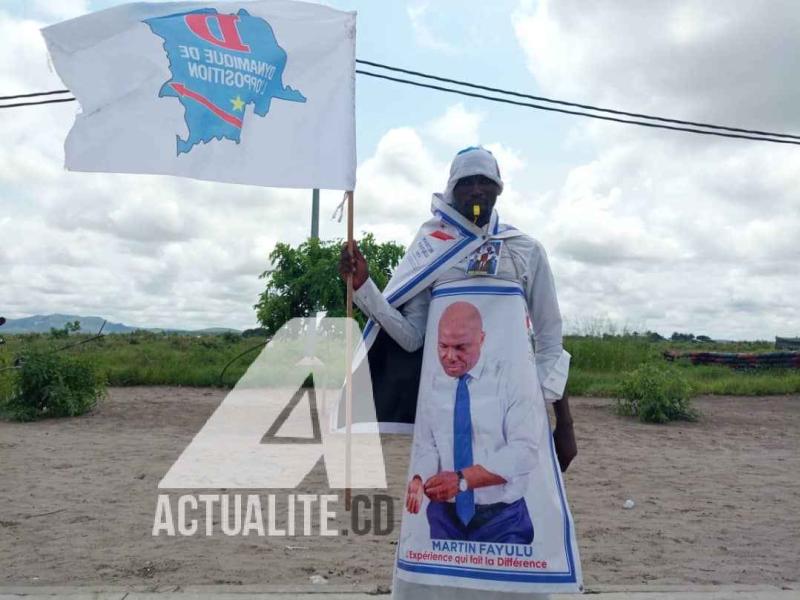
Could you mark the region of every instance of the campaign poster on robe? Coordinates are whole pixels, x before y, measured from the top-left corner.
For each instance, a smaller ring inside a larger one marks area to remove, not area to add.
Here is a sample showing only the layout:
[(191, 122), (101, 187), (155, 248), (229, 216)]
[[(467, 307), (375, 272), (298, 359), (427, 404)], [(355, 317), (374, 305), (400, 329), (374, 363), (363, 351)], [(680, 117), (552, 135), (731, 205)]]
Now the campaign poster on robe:
[(397, 575), (405, 580), (424, 584), (522, 592), (575, 592), (581, 590), (581, 571), (574, 529), (554, 448), (530, 339), (530, 323), (522, 290), (517, 284), (492, 277), (482, 277), (442, 284), (433, 290), (428, 322), (413, 443), (397, 559)]

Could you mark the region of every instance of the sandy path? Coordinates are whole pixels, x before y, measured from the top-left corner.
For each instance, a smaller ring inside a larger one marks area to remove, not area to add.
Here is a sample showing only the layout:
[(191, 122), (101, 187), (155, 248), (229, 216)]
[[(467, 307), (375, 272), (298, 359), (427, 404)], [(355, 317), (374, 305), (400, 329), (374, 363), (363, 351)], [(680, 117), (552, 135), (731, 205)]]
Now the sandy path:
[[(0, 584), (200, 584), (229, 583), (307, 584), (311, 574), (322, 574), (335, 584), (354, 584), (369, 589), (390, 583), (397, 527), (391, 536), (305, 537), (151, 537), (159, 480), (224, 396), (221, 390), (152, 387), (111, 389), (109, 399), (90, 416), (29, 424), (0, 423)], [(785, 584), (800, 581), (800, 442), (800, 396), (759, 398), (702, 398), (696, 403), (705, 415), (699, 423), (652, 427), (612, 415), (608, 399), (574, 398), (573, 402), (580, 452), (567, 477), (568, 493), (576, 522), (587, 587), (597, 584)], [(392, 496), (400, 498), (407, 466), (408, 438), (387, 435), (383, 440)], [(300, 487), (308, 493), (328, 493), (324, 470), (318, 464)], [(349, 525), (341, 504), (337, 508), (342, 529)], [(626, 497), (636, 501), (634, 510), (621, 509)]]

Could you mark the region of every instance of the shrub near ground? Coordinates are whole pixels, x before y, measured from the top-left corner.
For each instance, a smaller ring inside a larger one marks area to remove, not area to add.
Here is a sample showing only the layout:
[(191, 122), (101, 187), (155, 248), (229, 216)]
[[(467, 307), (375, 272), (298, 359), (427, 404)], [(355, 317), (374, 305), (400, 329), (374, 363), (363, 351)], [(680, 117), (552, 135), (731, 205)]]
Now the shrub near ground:
[(620, 396), (617, 400), (616, 409), (619, 414), (627, 416), (637, 416), (642, 422), (665, 423), (675, 420), (694, 421), (700, 414), (691, 406), (692, 388), (679, 368), (671, 365), (643, 364), (624, 376), (620, 385)]
[(28, 351), (22, 357), (18, 368), (4, 372), (7, 382), (4, 388), (5, 395), (0, 400), (0, 412), (15, 420), (30, 421), (43, 418), (80, 416), (92, 409), (105, 393), (105, 380), (90, 361), (60, 354), (54, 352)]
[[(90, 359), (111, 385), (143, 385), (232, 386), (243, 374), (258, 354), (258, 349), (231, 363), (222, 382), (219, 376), (226, 364), (240, 354), (264, 341), (259, 337), (242, 338), (238, 335), (194, 336), (146, 332), (122, 335), (110, 335), (65, 351), (68, 355)], [(625, 335), (605, 336), (566, 336), (564, 346), (572, 355), (568, 391), (571, 395), (619, 396), (623, 376), (643, 364), (666, 364), (662, 354), (665, 349), (743, 352), (773, 350), (772, 344), (765, 342), (752, 342), (717, 344), (678, 343), (666, 341), (653, 342), (644, 337)], [(800, 370), (756, 370), (737, 372), (720, 366), (695, 366), (680, 360), (675, 366), (685, 377), (697, 394), (746, 395), (789, 394), (800, 393)], [(64, 344), (64, 340), (53, 340), (48, 335), (27, 334), (23, 335), (6, 335), (7, 344), (0, 348), (0, 367), (11, 364), (14, 357), (25, 349), (50, 349)], [(79, 341), (90, 337), (71, 334), (70, 341)], [(3, 389), (4, 374), (0, 372), (0, 394)]]

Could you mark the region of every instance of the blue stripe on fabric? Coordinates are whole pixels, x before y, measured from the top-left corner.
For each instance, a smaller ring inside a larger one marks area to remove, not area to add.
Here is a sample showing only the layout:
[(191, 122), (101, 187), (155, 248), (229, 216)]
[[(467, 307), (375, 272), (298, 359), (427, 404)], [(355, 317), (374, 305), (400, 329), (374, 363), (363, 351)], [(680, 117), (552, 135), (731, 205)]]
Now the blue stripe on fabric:
[(438, 259), (432, 263), (430, 267), (413, 278), (406, 284), (391, 294), (387, 299), (391, 305), (399, 298), (411, 289), (431, 273), (457, 253), (477, 238), (473, 236), (456, 245)]
[(441, 218), (449, 223), (458, 229), (466, 236), (474, 238), (478, 237), (460, 223), (439, 209), (434, 210), (434, 214), (438, 214)]
[(425, 270), (420, 273), (403, 286), (391, 294), (386, 298), (391, 305), (399, 298), (416, 285), (423, 279), (458, 252), (478, 237), (465, 228), (447, 215), (437, 209), (436, 213), (440, 215), (442, 219), (459, 229), (464, 235), (467, 238), (455, 245), (435, 261)]
[(501, 286), (459, 286), (461, 287), (443, 288), (432, 291), (432, 298), (456, 295), (464, 294), (465, 295), (498, 295), (502, 296), (513, 295), (518, 295), (524, 297), (524, 293), (519, 287)]
[(567, 574), (545, 573), (524, 573), (485, 569), (476, 569), (464, 567), (435, 566), (409, 562), (404, 560), (397, 560), (398, 567), (408, 571), (478, 579), (501, 581), (534, 582), (545, 583), (576, 583), (576, 577), (574, 573)]
[[(391, 304), (404, 294), (441, 265), (448, 260), (465, 246), (477, 239), (477, 236), (471, 232), (462, 225), (438, 209), (433, 212), (450, 224), (458, 229), (466, 238), (462, 241), (457, 243), (449, 250), (435, 261), (429, 267), (413, 278), (406, 284), (388, 296), (387, 301)], [(365, 341), (376, 324), (375, 320), (369, 319), (362, 336)]]
[(375, 322), (371, 319), (369, 319), (366, 325), (363, 333), (362, 338), (366, 340), (369, 334), (375, 325)]
[(559, 494), (564, 520), (565, 551), (570, 573), (574, 573), (574, 558), (571, 543), (571, 531), (568, 513), (562, 483), (559, 477), (559, 465), (556, 454), (552, 435), (548, 436), (554, 475)]

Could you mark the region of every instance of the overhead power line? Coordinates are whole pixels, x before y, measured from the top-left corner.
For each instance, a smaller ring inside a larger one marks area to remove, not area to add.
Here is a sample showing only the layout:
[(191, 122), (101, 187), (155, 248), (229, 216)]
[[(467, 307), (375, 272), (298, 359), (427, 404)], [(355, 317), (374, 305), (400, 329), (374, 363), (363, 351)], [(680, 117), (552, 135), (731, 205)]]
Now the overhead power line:
[(641, 113), (630, 112), (550, 98), (523, 93), (439, 76), (417, 71), (410, 70), (374, 62), (356, 59), (356, 63), (363, 64), (391, 71), (398, 72), (447, 83), (529, 99), (566, 106), (586, 109), (594, 111), (684, 125), (774, 137), (785, 137), (800, 140), (800, 135), (788, 134), (748, 129), (663, 117)]
[(390, 81), (446, 92), (469, 97), (485, 99), (496, 102), (541, 110), (561, 113), (639, 126), (730, 138), (764, 141), (785, 144), (800, 145), (800, 141), (761, 136), (726, 133), (722, 131), (701, 129), (668, 125), (650, 122), (619, 118), (610, 116), (570, 110), (502, 98), (418, 82), (357, 69), (356, 73)]
[(59, 94), (69, 93), (69, 89), (64, 89), (62, 90), (56, 90), (45, 92), (41, 92), (22, 94), (7, 96), (0, 96), (0, 101), (5, 100), (9, 100), (42, 96), (54, 95)]
[[(676, 119), (613, 109), (555, 99), (458, 80), (370, 61), (356, 60), (357, 63), (391, 71), (479, 90), (521, 98), (536, 100), (537, 103), (525, 102), (443, 86), (357, 69), (357, 74), (407, 85), (522, 107), (645, 127), (721, 137), (787, 144), (800, 145), (800, 135), (749, 129)], [(0, 101), (23, 99), (25, 101), (8, 104), (0, 104), (0, 109), (59, 103), (74, 101), (74, 97), (41, 100), (26, 100), (41, 97), (69, 93), (68, 89), (5, 96), (0, 96)], [(585, 109), (594, 112), (589, 112), (565, 109), (542, 104), (540, 102)], [(635, 118), (629, 119), (608, 115), (618, 115)]]
[(19, 102), (20, 103), (4, 104), (0, 105), (0, 109), (7, 108), (11, 108), (29, 106), (58, 103), (71, 102), (77, 100), (73, 97), (67, 97), (69, 98), (52, 99), (39, 101)]

